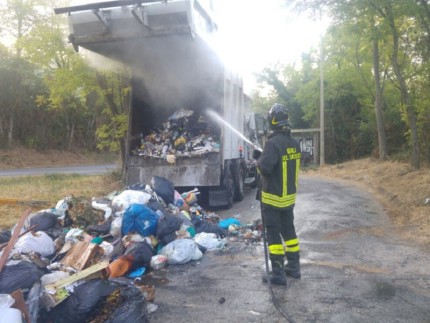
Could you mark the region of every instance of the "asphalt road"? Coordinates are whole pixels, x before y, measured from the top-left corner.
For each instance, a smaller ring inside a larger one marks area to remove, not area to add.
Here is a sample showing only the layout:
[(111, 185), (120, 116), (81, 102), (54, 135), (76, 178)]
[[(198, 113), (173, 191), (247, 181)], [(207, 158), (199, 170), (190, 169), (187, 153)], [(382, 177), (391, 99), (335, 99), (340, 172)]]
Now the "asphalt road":
[(8, 169), (0, 170), (0, 177), (6, 177), (29, 176), (40, 176), (54, 174), (71, 174), (90, 175), (94, 175), (103, 174), (114, 170), (119, 167), (115, 164), (103, 164), (99, 165), (86, 165), (76, 166), (54, 167), (50, 167), (22, 169)]
[[(409, 241), (403, 241), (398, 237), (382, 207), (367, 193), (337, 182), (304, 176), (300, 180), (300, 189), (295, 210), (296, 228), (301, 244), (302, 279), (298, 280), (289, 279), (287, 288), (275, 286), (274, 291), (276, 298), (293, 322), (430, 322), (430, 253)], [(144, 283), (156, 285), (155, 303), (159, 308), (150, 315), (151, 322), (282, 322), (287, 321), (274, 306), (266, 284), (261, 282), (261, 274), (264, 269), (264, 254), (262, 245), (230, 241), (228, 249), (223, 251), (208, 251), (200, 261), (179, 265), (173, 265), (146, 275)], [(236, 217), (244, 224), (260, 218), (259, 204), (255, 199), (255, 191), (247, 191), (245, 200), (236, 204), (230, 210), (216, 212), (223, 218)]]

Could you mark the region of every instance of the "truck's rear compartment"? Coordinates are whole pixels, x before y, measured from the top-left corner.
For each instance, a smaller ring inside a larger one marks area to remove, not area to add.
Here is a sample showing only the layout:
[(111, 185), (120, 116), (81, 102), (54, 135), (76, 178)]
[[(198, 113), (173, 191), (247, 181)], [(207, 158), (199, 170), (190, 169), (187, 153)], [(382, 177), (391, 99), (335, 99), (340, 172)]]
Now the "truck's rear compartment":
[(127, 184), (149, 183), (153, 174), (168, 178), (178, 186), (219, 186), (221, 175), (221, 129), (219, 124), (210, 118), (205, 112), (210, 109), (221, 113), (220, 99), (211, 101), (211, 98), (222, 96), (222, 79), (213, 84), (209, 84), (213, 94), (220, 90), (217, 95), (209, 95), (203, 91), (194, 91), (185, 84), (178, 84), (177, 91), (178, 91), (177, 100), (169, 97), (170, 93), (166, 93), (163, 97), (152, 96), (153, 91), (147, 91), (146, 81), (136, 77), (133, 81), (133, 89), (141, 89), (133, 94), (129, 142), (129, 152), (127, 164)]

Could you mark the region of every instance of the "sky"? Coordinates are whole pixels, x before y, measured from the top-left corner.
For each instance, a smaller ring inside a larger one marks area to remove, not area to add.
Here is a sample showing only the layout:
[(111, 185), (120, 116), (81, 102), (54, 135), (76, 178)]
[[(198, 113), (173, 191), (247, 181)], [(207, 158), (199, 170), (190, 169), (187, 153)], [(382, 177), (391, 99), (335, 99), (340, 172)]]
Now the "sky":
[[(227, 63), (243, 75), (245, 92), (249, 92), (255, 87), (256, 83), (254, 74), (260, 71), (267, 66), (271, 66), (278, 63), (283, 64), (298, 64), (302, 53), (309, 51), (312, 47), (318, 48), (321, 36), (326, 30), (328, 23), (327, 19), (315, 21), (308, 18), (305, 14), (299, 15), (281, 6), (282, 0), (213, 0), (219, 29), (219, 35), (222, 40), (222, 48), (223, 56)], [(107, 0), (71, 0), (70, 6), (103, 1)], [(7, 0), (0, 0), (3, 5)], [(201, 0), (204, 2), (212, 0)]]
[(220, 33), (224, 41), (223, 51), (226, 59), (234, 65), (242, 74), (244, 78), (245, 88), (251, 88), (255, 86), (254, 74), (260, 72), (264, 67), (276, 64), (296, 64), (300, 63), (301, 54), (319, 46), (321, 37), (328, 25), (328, 20), (324, 19), (316, 21), (309, 18), (304, 14), (300, 15), (282, 6), (281, 1), (275, 0), (216, 0), (222, 13), (219, 15)]

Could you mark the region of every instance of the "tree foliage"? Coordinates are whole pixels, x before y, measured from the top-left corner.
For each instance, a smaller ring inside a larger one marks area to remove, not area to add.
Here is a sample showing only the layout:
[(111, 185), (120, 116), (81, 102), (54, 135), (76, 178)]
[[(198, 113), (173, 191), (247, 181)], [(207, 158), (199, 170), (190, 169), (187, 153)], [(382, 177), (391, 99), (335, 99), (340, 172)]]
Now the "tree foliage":
[[(376, 0), (351, 1), (347, 0), (285, 0), (285, 3), (301, 12), (306, 11), (317, 15), (326, 14), (332, 18), (332, 23), (324, 39), (324, 81), (326, 150), (325, 155), (331, 163), (373, 154), (380, 157), (406, 155), (410, 160), (413, 167), (418, 168), (423, 157), (429, 160), (429, 121), (430, 109), (428, 103), (430, 93), (429, 86), (430, 11), (428, 1)], [(263, 72), (260, 80), (272, 87), (271, 100), (283, 100), (287, 89), (293, 89), (288, 94), (288, 103), (302, 112), (301, 118), (309, 123), (311, 127), (318, 127), (319, 97), (319, 60), (313, 51), (303, 57), (301, 69), (294, 71), (291, 67), (281, 70), (274, 69)], [(275, 83), (272, 77), (287, 74), (282, 80), (279, 76)]]
[[(128, 106), (128, 86), (123, 73), (96, 70), (65, 41), (64, 33), (67, 29), (65, 17), (55, 16), (52, 10), (53, 5), (48, 0), (32, 1), (10, 0), (0, 9), (3, 19), (7, 18), (3, 32), (13, 36), (14, 42), (12, 48), (0, 47), (0, 133), (0, 148), (11, 144), (7, 138), (13, 133), (17, 144), (39, 149), (63, 148), (68, 149), (82, 148), (92, 150), (97, 149), (119, 151), (124, 151), (124, 139), (127, 127), (126, 118)], [(11, 115), (18, 116), (12, 124)]]

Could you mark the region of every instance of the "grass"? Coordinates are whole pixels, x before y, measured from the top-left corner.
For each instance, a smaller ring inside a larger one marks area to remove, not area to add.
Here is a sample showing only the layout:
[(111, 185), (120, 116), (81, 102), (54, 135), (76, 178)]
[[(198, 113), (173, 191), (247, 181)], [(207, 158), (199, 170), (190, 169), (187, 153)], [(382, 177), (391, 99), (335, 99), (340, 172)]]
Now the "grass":
[[(32, 212), (36, 212), (44, 209), (55, 207), (58, 201), (68, 196), (83, 197), (90, 201), (92, 197), (99, 197), (104, 196), (113, 191), (123, 189), (123, 184), (118, 173), (110, 173), (103, 175), (88, 176), (74, 174), (70, 175), (55, 174), (44, 176), (34, 176), (7, 178), (0, 178), (0, 229), (9, 229), (16, 223), (23, 213), (29, 206), (28, 202), (35, 201), (46, 201), (46, 204), (38, 204), (32, 207)], [(10, 204), (4, 204), (6, 199), (15, 199), (18, 203)]]

